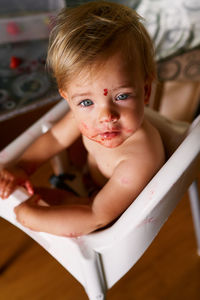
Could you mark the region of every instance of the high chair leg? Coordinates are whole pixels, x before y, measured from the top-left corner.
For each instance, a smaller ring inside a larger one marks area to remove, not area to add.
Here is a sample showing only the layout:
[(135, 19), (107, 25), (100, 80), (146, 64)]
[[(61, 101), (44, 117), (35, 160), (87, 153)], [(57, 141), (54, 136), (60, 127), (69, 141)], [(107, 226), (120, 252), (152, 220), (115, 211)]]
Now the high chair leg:
[(83, 246), (79, 241), (80, 245), (80, 249), (82, 253), (82, 257), (81, 262), (82, 271), (85, 275), (85, 290), (89, 299), (90, 300), (106, 300), (106, 284), (103, 271), (101, 262), (100, 257), (95, 251), (92, 251), (83, 244)]
[(198, 187), (198, 183), (196, 179), (190, 186), (189, 189), (190, 204), (192, 213), (194, 227), (196, 236), (197, 244), (197, 252), (200, 257), (200, 205)]

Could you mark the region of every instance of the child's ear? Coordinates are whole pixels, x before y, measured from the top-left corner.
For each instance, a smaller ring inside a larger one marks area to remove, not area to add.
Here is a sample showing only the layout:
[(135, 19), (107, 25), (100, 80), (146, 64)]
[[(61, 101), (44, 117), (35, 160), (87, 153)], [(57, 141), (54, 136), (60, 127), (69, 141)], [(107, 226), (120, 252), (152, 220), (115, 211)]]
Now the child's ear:
[(60, 89), (59, 88), (59, 93), (63, 99), (64, 98), (66, 101), (68, 97), (66, 92), (64, 90)]
[(151, 82), (148, 80), (146, 80), (144, 86), (144, 103), (147, 104), (149, 103), (149, 101), (151, 93)]

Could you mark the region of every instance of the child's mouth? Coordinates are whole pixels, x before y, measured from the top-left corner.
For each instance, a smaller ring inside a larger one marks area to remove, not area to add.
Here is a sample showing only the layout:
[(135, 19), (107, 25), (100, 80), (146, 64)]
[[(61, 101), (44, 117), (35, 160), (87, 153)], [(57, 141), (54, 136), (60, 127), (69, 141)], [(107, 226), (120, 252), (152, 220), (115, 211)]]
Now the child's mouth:
[(113, 139), (114, 138), (119, 135), (119, 131), (112, 131), (110, 132), (105, 132), (100, 134), (101, 138), (107, 140)]

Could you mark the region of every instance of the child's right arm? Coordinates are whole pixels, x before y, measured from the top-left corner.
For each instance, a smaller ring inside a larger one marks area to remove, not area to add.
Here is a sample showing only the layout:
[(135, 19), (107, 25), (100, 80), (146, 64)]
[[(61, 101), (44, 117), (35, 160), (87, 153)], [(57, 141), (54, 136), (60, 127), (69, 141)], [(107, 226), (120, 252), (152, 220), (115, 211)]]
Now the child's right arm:
[(64, 149), (70, 146), (80, 135), (80, 131), (73, 116), (71, 111), (69, 111), (66, 116), (53, 126), (48, 132), (41, 136), (26, 150), (18, 161), (15, 165), (1, 170), (0, 173), (0, 196), (3, 198), (7, 198), (13, 191), (18, 184), (23, 185), (27, 189), (30, 194), (33, 194), (33, 189), (28, 177), (36, 170), (45, 162), (58, 153)]

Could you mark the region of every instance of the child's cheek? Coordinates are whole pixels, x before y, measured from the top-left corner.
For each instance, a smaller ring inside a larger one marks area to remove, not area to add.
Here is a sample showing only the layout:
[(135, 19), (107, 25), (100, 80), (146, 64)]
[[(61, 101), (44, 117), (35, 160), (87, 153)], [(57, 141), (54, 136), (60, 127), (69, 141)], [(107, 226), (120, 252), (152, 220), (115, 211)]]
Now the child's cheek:
[(91, 138), (91, 137), (93, 134), (93, 129), (89, 128), (89, 127), (85, 122), (81, 122), (79, 126), (79, 128), (82, 134), (87, 137), (90, 138)]
[(89, 129), (87, 124), (85, 122), (81, 122), (80, 125), (82, 129), (87, 131)]
[(79, 125), (79, 128), (81, 132), (83, 135), (87, 135), (88, 130), (88, 126), (83, 122), (82, 121)]

